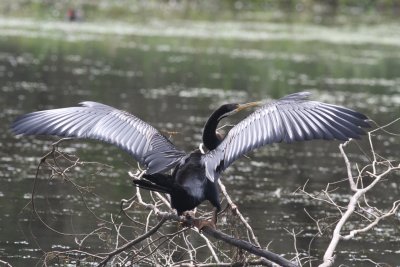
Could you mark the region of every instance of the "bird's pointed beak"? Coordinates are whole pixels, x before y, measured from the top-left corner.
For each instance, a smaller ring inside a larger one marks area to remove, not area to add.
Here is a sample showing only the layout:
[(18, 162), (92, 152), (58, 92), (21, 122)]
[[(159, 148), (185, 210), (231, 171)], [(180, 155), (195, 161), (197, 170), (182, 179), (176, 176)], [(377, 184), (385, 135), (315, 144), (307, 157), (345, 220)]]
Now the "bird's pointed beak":
[(252, 107), (257, 107), (262, 105), (264, 103), (261, 101), (257, 101), (259, 102), (251, 102), (243, 104), (239, 104), (237, 108), (236, 107), (235, 111), (238, 112), (245, 109)]

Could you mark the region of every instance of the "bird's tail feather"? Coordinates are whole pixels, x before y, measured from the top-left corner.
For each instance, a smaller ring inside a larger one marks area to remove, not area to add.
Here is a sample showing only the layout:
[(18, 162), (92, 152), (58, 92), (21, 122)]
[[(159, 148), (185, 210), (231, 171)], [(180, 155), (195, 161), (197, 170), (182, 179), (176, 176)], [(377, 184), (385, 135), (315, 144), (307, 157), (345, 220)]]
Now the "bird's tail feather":
[(148, 190), (162, 193), (166, 193), (170, 194), (171, 192), (171, 190), (169, 188), (158, 185), (146, 180), (134, 180), (133, 182), (137, 187)]
[(137, 186), (141, 188), (153, 191), (155, 191), (163, 193), (167, 193), (171, 194), (173, 186), (173, 177), (170, 175), (155, 173), (157, 174), (150, 174), (152, 175), (145, 174), (141, 177), (144, 179), (138, 180), (134, 180), (133, 183)]

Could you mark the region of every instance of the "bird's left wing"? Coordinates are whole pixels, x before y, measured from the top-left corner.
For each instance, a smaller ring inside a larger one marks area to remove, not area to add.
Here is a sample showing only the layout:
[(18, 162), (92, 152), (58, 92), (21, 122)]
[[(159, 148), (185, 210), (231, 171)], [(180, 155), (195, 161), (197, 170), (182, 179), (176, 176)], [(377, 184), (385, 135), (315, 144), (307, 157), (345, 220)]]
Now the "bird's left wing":
[(218, 178), (221, 172), (223, 171), (237, 159), (250, 151), (267, 144), (282, 142), (290, 143), (295, 141), (299, 141), (315, 139), (324, 139), (329, 140), (333, 139), (344, 140), (351, 138), (357, 138), (364, 133), (361, 127), (370, 127), (366, 116), (353, 110), (338, 106), (315, 101), (311, 101), (307, 99), (310, 93), (306, 92), (301, 92), (286, 96), (278, 100), (266, 104), (254, 112), (231, 129), (225, 138), (218, 147), (202, 156), (202, 163), (205, 165), (207, 178), (213, 181)]
[(17, 118), (13, 123), (11, 127), (15, 134), (34, 135), (53, 135), (63, 137), (76, 137), (103, 141), (117, 146), (131, 154), (138, 162), (147, 168), (147, 173), (151, 174), (165, 171), (174, 167), (185, 154), (184, 152), (177, 149), (171, 142), (152, 126), (131, 114), (100, 103), (88, 101), (80, 103), (82, 106), (39, 111), (23, 115)]

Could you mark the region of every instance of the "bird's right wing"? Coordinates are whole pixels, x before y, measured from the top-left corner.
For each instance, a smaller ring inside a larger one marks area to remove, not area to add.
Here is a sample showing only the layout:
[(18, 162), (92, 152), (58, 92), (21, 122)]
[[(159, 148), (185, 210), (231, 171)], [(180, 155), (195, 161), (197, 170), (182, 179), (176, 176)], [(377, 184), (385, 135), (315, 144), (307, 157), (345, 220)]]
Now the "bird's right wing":
[(106, 142), (117, 146), (131, 154), (139, 163), (146, 167), (148, 174), (163, 172), (174, 167), (185, 154), (184, 152), (179, 150), (165, 137), (150, 125), (131, 114), (100, 103), (88, 101), (80, 103), (82, 106), (39, 111), (23, 115), (17, 118), (13, 123), (11, 128), (16, 134), (31, 135), (53, 135), (63, 137), (72, 137), (92, 139)]
[(351, 138), (356, 138), (365, 133), (361, 127), (370, 127), (367, 121), (367, 117), (360, 113), (344, 107), (329, 104), (315, 101), (311, 101), (307, 99), (310, 93), (306, 92), (292, 94), (270, 103), (266, 104), (254, 112), (231, 129), (225, 138), (218, 147), (202, 156), (202, 161), (206, 168), (206, 174), (207, 178), (213, 181), (219, 177), (220, 173), (224, 170), (237, 159), (250, 151), (267, 144), (282, 142), (290, 143), (295, 141), (299, 141), (315, 139), (324, 139), (329, 140), (333, 139), (344, 140)]

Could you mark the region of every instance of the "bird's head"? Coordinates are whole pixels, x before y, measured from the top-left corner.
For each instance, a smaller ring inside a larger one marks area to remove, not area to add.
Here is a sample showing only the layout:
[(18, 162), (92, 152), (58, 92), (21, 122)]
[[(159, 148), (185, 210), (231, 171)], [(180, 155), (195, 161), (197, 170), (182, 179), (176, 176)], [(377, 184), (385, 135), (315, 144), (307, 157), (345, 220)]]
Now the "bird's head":
[(206, 123), (203, 129), (203, 135), (202, 140), (203, 138), (204, 147), (208, 149), (208, 150), (212, 150), (216, 148), (221, 142), (224, 139), (224, 135), (218, 131), (217, 127), (219, 122), (224, 118), (234, 114), (238, 112), (247, 108), (258, 106), (262, 105), (262, 102), (249, 102), (251, 103), (240, 104), (234, 103), (226, 104), (221, 106), (211, 114)]
[(223, 105), (217, 110), (219, 114), (218, 121), (222, 120), (224, 118), (237, 113), (242, 110), (252, 107), (254, 107), (259, 106), (263, 104), (260, 100), (259, 102), (251, 102), (243, 104), (232, 103)]

